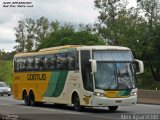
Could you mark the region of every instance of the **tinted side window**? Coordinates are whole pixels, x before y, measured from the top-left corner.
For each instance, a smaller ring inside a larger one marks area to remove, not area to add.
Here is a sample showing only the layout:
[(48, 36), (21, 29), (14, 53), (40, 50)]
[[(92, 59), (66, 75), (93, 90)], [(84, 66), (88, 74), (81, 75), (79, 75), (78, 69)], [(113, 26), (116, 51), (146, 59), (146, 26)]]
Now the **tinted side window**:
[(47, 55), (45, 59), (45, 70), (55, 70), (57, 68), (56, 65), (56, 59), (57, 59), (56, 55)]
[(25, 69), (25, 59), (23, 58), (21, 58), (20, 67), (20, 71), (24, 71)]
[(78, 52), (73, 52), (73, 55), (75, 59), (75, 69), (79, 69), (79, 62), (78, 57), (79, 59)]
[(27, 69), (28, 62), (28, 58), (16, 58), (14, 61), (14, 71), (26, 71)]
[(56, 54), (57, 56), (57, 69), (60, 70), (62, 69), (63, 65), (63, 58), (64, 58), (63, 54)]
[(27, 58), (23, 58), (25, 59), (24, 62), (24, 71), (28, 71), (29, 69), (29, 65), (28, 56)]
[(19, 62), (20, 64), (19, 59), (16, 58), (14, 61), (14, 71), (17, 72), (19, 71), (20, 67)]
[(90, 56), (90, 51), (81, 51), (81, 64), (82, 68), (81, 66), (82, 70), (82, 76), (84, 88), (85, 89), (89, 91), (93, 91), (93, 78), (91, 72), (91, 63), (89, 62)]
[(66, 59), (69, 71), (70, 70), (74, 70), (79, 68), (78, 57), (78, 52), (71, 52), (67, 54), (67, 59)]
[(35, 57), (28, 57), (28, 71), (34, 71), (35, 65)]
[(38, 71), (38, 70), (43, 71), (45, 67), (45, 57), (43, 56), (36, 56), (35, 59), (35, 70)]
[(58, 70), (74, 70), (79, 69), (78, 56), (78, 52), (67, 52), (65, 53), (60, 53), (47, 55), (35, 56), (24, 57), (20, 58), (16, 58), (14, 61), (14, 66), (15, 72), (18, 71), (41, 71)]

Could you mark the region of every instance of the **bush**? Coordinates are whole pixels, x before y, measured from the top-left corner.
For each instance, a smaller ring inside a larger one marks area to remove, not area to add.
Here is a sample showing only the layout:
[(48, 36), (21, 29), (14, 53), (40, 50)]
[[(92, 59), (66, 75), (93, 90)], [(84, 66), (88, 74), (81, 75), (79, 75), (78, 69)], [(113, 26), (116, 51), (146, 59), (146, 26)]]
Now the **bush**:
[(156, 81), (154, 80), (152, 75), (149, 69), (147, 68), (145, 68), (145, 70), (143, 74), (139, 75), (137, 75), (137, 87), (140, 89), (157, 90), (160, 90), (160, 81)]

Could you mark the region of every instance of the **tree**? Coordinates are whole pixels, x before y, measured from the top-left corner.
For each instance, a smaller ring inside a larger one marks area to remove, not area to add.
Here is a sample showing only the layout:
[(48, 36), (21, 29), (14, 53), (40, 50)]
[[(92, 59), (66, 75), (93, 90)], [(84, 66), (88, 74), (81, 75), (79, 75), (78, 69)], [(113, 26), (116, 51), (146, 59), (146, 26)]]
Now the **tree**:
[(23, 52), (25, 49), (25, 44), (26, 40), (25, 33), (25, 22), (21, 20), (19, 21), (18, 22), (18, 27), (16, 28), (14, 28), (16, 32), (15, 34), (16, 38), (16, 40), (15, 41), (19, 44), (14, 47), (18, 52)]
[(48, 19), (44, 17), (42, 17), (36, 21), (35, 36), (36, 39), (35, 44), (35, 48), (37, 49), (43, 42), (50, 34), (49, 23)]
[(123, 25), (118, 22), (123, 22), (120, 20), (124, 18), (121, 17), (125, 16), (126, 12), (126, 2), (125, 2), (122, 4), (121, 0), (96, 0), (94, 1), (95, 7), (99, 10), (99, 14), (98, 18), (99, 22), (95, 24), (96, 28), (98, 29), (98, 33), (105, 39), (107, 44), (112, 45), (121, 45), (121, 43), (120, 38), (122, 37), (120, 31), (121, 33), (121, 25)]
[(26, 33), (26, 40), (25, 45), (26, 51), (30, 52), (31, 51), (33, 50), (35, 36), (34, 31), (35, 33), (35, 21), (30, 18), (28, 19), (26, 19), (26, 25), (25, 23)]
[[(53, 27), (52, 25), (50, 29), (50, 27), (48, 19), (44, 17), (42, 17), (36, 21), (30, 18), (26, 18), (28, 19), (18, 21), (18, 27), (15, 28), (16, 32), (15, 34), (16, 36), (16, 40), (15, 40), (18, 44), (19, 45), (15, 46), (16, 51), (21, 52), (29, 52), (37, 49), (50, 34), (52, 29), (53, 29)], [(56, 25), (56, 22), (55, 23)], [(52, 24), (53, 26), (53, 23)]]
[(15, 35), (16, 35), (16, 39), (15, 41), (19, 44), (13, 48), (17, 49), (16, 50), (16, 51), (21, 52), (32, 51), (34, 46), (34, 37), (35, 33), (34, 35), (35, 28), (35, 24), (34, 20), (33, 20), (30, 18), (27, 19), (18, 21), (18, 27), (16, 27), (14, 28), (16, 32)]
[(148, 65), (151, 71), (152, 75), (154, 79), (155, 80), (160, 81), (160, 46), (160, 41), (159, 43), (160, 37), (160, 33), (159, 35), (160, 27), (160, 16), (159, 18), (160, 10), (160, 4), (158, 0), (137, 0), (139, 8), (141, 8), (144, 14), (145, 20), (146, 21), (142, 24), (145, 24), (145, 26), (143, 26), (143, 32), (142, 30), (140, 36), (141, 46), (141, 55), (142, 59), (147, 61), (147, 65)]
[(60, 29), (51, 33), (51, 35), (47, 38), (43, 44), (42, 43), (39, 49), (50, 47), (66, 45), (95, 45), (99, 44), (100, 45), (104, 44), (104, 41), (101, 39), (96, 35), (84, 30), (82, 31), (76, 31), (73, 27), (72, 25), (67, 25), (67, 24), (65, 25), (60, 27)]
[(56, 19), (56, 21), (52, 21), (50, 24), (50, 31), (53, 32), (58, 32), (56, 31), (60, 30), (60, 21), (59, 23)]
[(16, 29), (15, 27), (16, 33), (16, 42), (19, 44), (15, 47), (18, 52), (28, 52), (37, 50), (48, 47), (52, 47), (56, 46), (73, 44), (80, 45), (78, 44), (85, 45), (89, 45), (104, 44), (104, 41), (98, 37), (98, 35), (93, 32), (92, 29), (92, 25), (79, 25), (79, 28), (75, 28), (75, 27), (73, 24), (69, 23), (62, 24), (56, 20), (57, 21), (53, 21), (50, 23), (47, 18), (43, 17), (42, 17), (37, 20), (36, 21), (30, 18), (28, 18), (24, 20), (19, 21), (18, 27)]

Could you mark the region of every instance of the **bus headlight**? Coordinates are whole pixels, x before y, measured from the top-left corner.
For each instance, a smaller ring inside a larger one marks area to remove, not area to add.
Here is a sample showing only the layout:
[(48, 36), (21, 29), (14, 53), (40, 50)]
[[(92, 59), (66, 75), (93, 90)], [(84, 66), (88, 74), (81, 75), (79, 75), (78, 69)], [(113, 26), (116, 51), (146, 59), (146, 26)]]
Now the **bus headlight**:
[(104, 97), (105, 96), (104, 93), (94, 92), (94, 95), (97, 96)]
[(130, 96), (131, 95), (132, 96), (136, 96), (137, 94), (137, 92), (131, 92)]

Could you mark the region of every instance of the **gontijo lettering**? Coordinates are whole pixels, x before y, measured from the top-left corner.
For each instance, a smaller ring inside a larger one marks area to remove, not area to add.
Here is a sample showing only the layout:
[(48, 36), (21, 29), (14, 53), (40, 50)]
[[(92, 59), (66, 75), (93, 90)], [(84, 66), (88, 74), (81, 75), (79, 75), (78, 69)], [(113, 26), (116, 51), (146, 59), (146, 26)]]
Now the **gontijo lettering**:
[(27, 80), (46, 80), (46, 74), (27, 74)]

